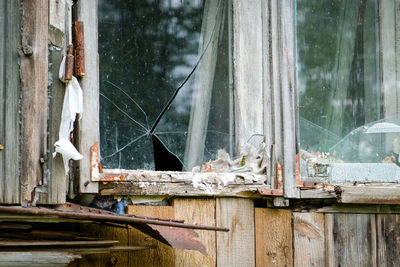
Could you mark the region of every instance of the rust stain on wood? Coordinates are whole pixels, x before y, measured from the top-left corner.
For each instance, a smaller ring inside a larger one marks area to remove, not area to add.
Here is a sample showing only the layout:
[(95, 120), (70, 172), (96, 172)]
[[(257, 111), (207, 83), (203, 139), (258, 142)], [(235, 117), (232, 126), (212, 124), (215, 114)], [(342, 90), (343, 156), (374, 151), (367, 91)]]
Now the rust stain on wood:
[(71, 80), (73, 75), (74, 61), (73, 50), (73, 46), (74, 45), (70, 44), (67, 49), (67, 54), (65, 64), (65, 70), (64, 79), (67, 80)]
[(75, 75), (81, 77), (85, 75), (85, 51), (84, 43), (85, 45), (84, 38), (84, 25), (82, 21), (76, 21), (74, 26), (75, 32), (75, 43), (76, 47), (75, 52)]

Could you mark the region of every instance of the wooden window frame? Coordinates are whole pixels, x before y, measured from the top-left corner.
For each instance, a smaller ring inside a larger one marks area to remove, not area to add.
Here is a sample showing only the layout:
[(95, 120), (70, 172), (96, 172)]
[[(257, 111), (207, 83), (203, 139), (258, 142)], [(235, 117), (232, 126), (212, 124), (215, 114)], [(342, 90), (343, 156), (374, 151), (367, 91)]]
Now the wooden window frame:
[[(261, 184), (249, 182), (257, 176), (253, 174), (235, 174), (175, 172), (142, 171), (128, 170), (118, 174), (136, 184), (145, 183), (143, 176), (154, 183), (157, 177), (172, 176), (183, 182), (175, 190), (174, 195), (209, 195), (211, 194), (195, 188), (189, 190), (186, 185), (194, 179), (231, 179), (233, 175), (238, 182), (237, 188), (242, 188), (237, 191), (227, 186), (227, 190), (218, 190), (211, 195), (239, 195), (251, 192), (258, 194), (257, 189), (272, 189), (278, 186), (276, 182), (277, 162), (282, 166), (283, 176), (283, 196), (289, 198), (299, 198), (300, 192), (296, 185), (296, 120), (295, 116), (296, 104), (296, 89), (294, 31), (293, 19), (294, 15), (294, 2), (290, 0), (267, 0), (254, 2), (237, 0), (233, 0), (233, 49), (235, 101), (235, 133), (238, 137), (235, 144), (237, 148), (247, 141), (252, 134), (262, 132), (265, 136), (265, 141), (270, 157), (270, 161), (265, 178)], [(99, 193), (98, 184), (91, 175), (90, 149), (99, 139), (99, 120), (98, 116), (99, 104), (98, 42), (97, 37), (97, 1), (78, 1), (76, 5), (76, 15), (75, 19), (84, 23), (85, 42), (86, 74), (80, 81), (84, 96), (84, 114), (79, 122), (77, 137), (77, 145), (84, 158), (77, 163), (77, 168), (79, 175), (79, 193)], [(145, 190), (127, 190), (125, 185), (124, 190), (107, 191), (116, 195), (120, 193), (129, 194), (157, 194), (156, 190), (145, 193)], [(110, 182), (116, 178), (109, 177)], [(105, 172), (113, 173), (113, 169)], [(165, 182), (162, 186), (167, 186)]]

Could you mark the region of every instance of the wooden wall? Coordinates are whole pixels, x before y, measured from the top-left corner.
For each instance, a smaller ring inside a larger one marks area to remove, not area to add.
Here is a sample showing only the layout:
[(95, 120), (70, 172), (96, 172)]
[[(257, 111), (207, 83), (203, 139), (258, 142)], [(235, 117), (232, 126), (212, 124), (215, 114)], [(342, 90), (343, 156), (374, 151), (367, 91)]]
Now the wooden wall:
[(128, 206), (128, 213), (137, 215), (175, 219), (182, 219), (189, 223), (208, 225), (226, 226), (231, 229), (230, 233), (205, 231), (198, 231), (200, 240), (206, 247), (209, 255), (205, 256), (196, 251), (185, 251), (173, 249), (132, 228), (117, 228), (109, 226), (96, 226), (89, 229), (98, 236), (103, 236), (109, 238), (118, 238), (123, 245), (155, 246), (154, 249), (105, 255), (86, 256), (81, 260), (77, 261), (69, 266), (247, 266), (400, 266), (400, 214), (356, 213), (349, 211), (345, 213), (336, 211), (327, 213), (317, 212), (294, 212), (288, 209), (254, 208), (253, 200), (236, 198), (218, 198), (216, 199), (174, 199), (171, 206)]

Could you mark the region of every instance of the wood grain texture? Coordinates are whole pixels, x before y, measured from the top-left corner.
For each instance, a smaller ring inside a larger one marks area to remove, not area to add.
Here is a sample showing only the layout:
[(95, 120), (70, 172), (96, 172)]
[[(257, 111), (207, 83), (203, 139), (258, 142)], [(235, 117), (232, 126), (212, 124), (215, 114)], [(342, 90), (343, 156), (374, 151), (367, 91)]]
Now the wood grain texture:
[(48, 0), (39, 0), (37, 1), (23, 1), (22, 49), (25, 54), (21, 58), (22, 105), (22, 110), (21, 115), (22, 119), (21, 150), (21, 175), (20, 177), (21, 189), (20, 199), (22, 204), (26, 200), (31, 201), (31, 194), (36, 185), (42, 184), (42, 167), (38, 159), (46, 155), (47, 121), (47, 95), (48, 73)]
[[(58, 70), (61, 63), (64, 50), (58, 50), (54, 48), (51, 48), (49, 54), (49, 61), (53, 64), (49, 67), (49, 71), (52, 75), (53, 79), (49, 87), (50, 100), (49, 103), (49, 122), (48, 126), (49, 130), (49, 144), (51, 153), (55, 152), (54, 144), (59, 138), (59, 129), (61, 121), (61, 117), (64, 94), (65, 94), (65, 87), (58, 78)], [(61, 154), (57, 154), (55, 158), (49, 156), (46, 166), (49, 174), (48, 179), (48, 191), (46, 203), (49, 204), (61, 204), (66, 202), (67, 183), (68, 179), (66, 175)]]
[(337, 200), (342, 203), (353, 203), (376, 204), (400, 204), (400, 187), (396, 186), (340, 186), (341, 191), (340, 195)]
[(400, 266), (400, 215), (380, 214), (377, 217), (377, 254), (379, 266)]
[(20, 43), (20, 3), (17, 1), (2, 1), (0, 5), (0, 34), (0, 107), (0, 143), (4, 148), (0, 152), (0, 202), (8, 204), (18, 203), (20, 199), (19, 194), (19, 160), (18, 160), (20, 148), (19, 139), (20, 132), (19, 119), (19, 103), (20, 91), (19, 68), (19, 58), (17, 48)]
[[(157, 248), (141, 251), (131, 252), (129, 255), (129, 266), (147, 267), (156, 266), (161, 266), (170, 267), (175, 266), (175, 250), (168, 246), (137, 230), (133, 228), (129, 228), (129, 245), (155, 246)], [(174, 219), (174, 207), (170, 206), (128, 206), (127, 213), (142, 216), (170, 219)]]
[[(283, 160), (278, 159), (282, 165), (283, 169), (284, 187), (284, 197), (298, 198), (300, 197), (299, 190), (296, 186), (296, 179), (295, 175), (296, 171), (296, 126), (295, 113), (297, 112), (296, 91), (297, 90), (295, 69), (296, 70), (295, 52), (294, 35), (294, 25), (293, 20), (295, 11), (294, 10), (294, 1), (290, 0), (280, 0), (278, 4), (278, 9), (279, 19), (278, 26), (280, 44), (278, 49), (279, 61), (281, 99), (280, 106), (282, 110), (282, 119), (283, 133), (282, 137), (283, 155)], [(279, 89), (275, 86), (275, 90)]]
[(294, 244), (293, 242), (294, 250), (294, 266), (324, 266), (325, 262), (325, 234), (324, 215), (320, 213), (301, 213), (295, 212), (293, 214), (293, 218)]
[[(75, 266), (83, 267), (96, 266), (113, 266), (122, 267), (129, 266), (129, 252), (111, 252), (113, 253), (97, 254), (85, 255), (80, 259), (75, 261), (69, 265), (70, 267)], [(118, 227), (99, 224), (83, 224), (79, 226), (79, 230), (90, 235), (92, 237), (97, 237), (106, 240), (115, 240), (119, 241), (118, 246), (125, 246), (129, 244), (128, 237), (128, 226), (124, 227)]]
[(292, 232), (292, 214), (291, 210), (277, 209), (255, 208), (255, 235), (256, 257), (256, 266), (262, 267), (275, 266), (293, 266)]
[(77, 170), (79, 178), (79, 193), (98, 193), (98, 184), (90, 182), (90, 147), (96, 142), (100, 142), (99, 135), (99, 76), (98, 65), (99, 61), (98, 56), (98, 25), (97, 12), (98, 0), (92, 1), (79, 1), (75, 4), (76, 8), (76, 20), (84, 22), (84, 30), (85, 42), (84, 47), (86, 62), (85, 70), (86, 75), (79, 80), (83, 93), (83, 103), (84, 115), (78, 122), (76, 143), (79, 151), (83, 156), (83, 159), (75, 163), (75, 169)]
[(262, 58), (263, 60), (262, 49), (263, 36), (262, 27), (262, 14), (261, 1), (247, 1), (233, 0), (233, 50), (234, 88), (235, 125), (236, 147), (236, 152), (240, 152), (241, 147), (246, 144), (251, 136), (255, 134), (263, 134), (263, 79)]
[(326, 248), (326, 266), (377, 266), (376, 227), (376, 222), (375, 215), (371, 214), (326, 214), (325, 228)]
[[(187, 223), (194, 224), (215, 226), (215, 199), (174, 199), (173, 203), (175, 216), (175, 219), (179, 220), (183, 220)], [(197, 239), (205, 245), (207, 250), (208, 255), (206, 256), (197, 251), (181, 250), (175, 250), (175, 266), (216, 266), (216, 243), (215, 245), (216, 235), (214, 231), (195, 231), (200, 235)]]
[(255, 253), (254, 230), (254, 205), (252, 200), (237, 198), (217, 198), (216, 203), (216, 226), (227, 227), (231, 230), (228, 232), (217, 232), (217, 266), (255, 266)]

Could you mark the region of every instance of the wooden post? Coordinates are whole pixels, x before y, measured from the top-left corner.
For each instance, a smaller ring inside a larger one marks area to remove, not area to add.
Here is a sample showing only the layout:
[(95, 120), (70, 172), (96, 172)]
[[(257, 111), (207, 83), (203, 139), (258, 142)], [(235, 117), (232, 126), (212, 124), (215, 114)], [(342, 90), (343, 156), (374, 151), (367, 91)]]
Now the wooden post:
[(75, 65), (75, 76), (79, 76), (81, 77), (85, 75), (85, 58), (84, 43), (85, 45), (84, 38), (84, 26), (82, 21), (77, 21), (76, 20), (74, 29), (75, 31), (75, 46), (76, 44), (75, 57), (76, 60)]
[(45, 0), (38, 0), (36, 1), (23, 1), (23, 8), (22, 49), (25, 55), (21, 57), (22, 106), (21, 139), (21, 172), (20, 176), (21, 192), (20, 200), (22, 204), (26, 201), (31, 201), (33, 191), (36, 186), (42, 183), (42, 167), (39, 160), (46, 154), (47, 116), (47, 97), (48, 75), (48, 7), (49, 1)]

